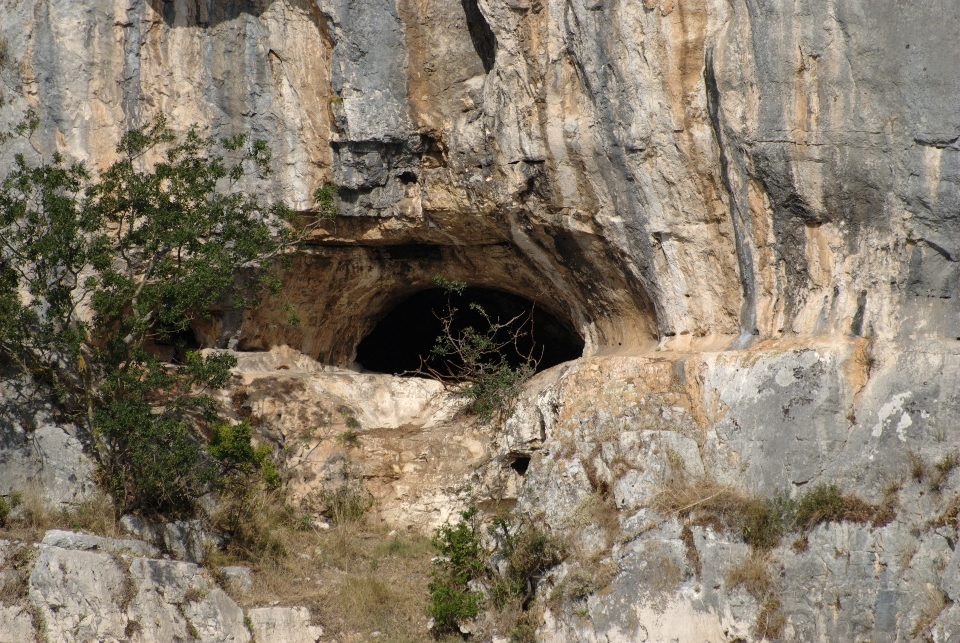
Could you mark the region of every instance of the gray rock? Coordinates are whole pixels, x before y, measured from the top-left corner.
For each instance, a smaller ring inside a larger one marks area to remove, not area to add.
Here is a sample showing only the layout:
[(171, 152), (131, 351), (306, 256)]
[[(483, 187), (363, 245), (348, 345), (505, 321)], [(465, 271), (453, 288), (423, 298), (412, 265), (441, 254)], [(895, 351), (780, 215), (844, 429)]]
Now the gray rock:
[(269, 641), (273, 643), (315, 643), (324, 635), (324, 627), (317, 625), (312, 625), (310, 612), (307, 608), (301, 607), (294, 608), (284, 607), (251, 608), (247, 613), (251, 628), (251, 632), (255, 641)]
[(197, 565), (184, 562), (136, 558), (130, 566), (133, 594), (126, 612), (130, 621), (137, 624), (144, 641), (170, 641), (177, 637), (184, 639), (195, 637), (202, 641), (221, 641), (235, 643), (247, 643), (251, 637), (244, 624), (242, 610), (221, 590), (207, 580)]
[(101, 551), (113, 554), (129, 554), (137, 556), (154, 557), (159, 556), (159, 551), (152, 545), (141, 540), (116, 539), (60, 530), (48, 530), (42, 540), (42, 544), (67, 549), (90, 551)]
[(226, 585), (234, 591), (241, 593), (248, 593), (252, 588), (253, 579), (250, 568), (245, 566), (225, 566), (218, 569)]
[(156, 527), (142, 517), (130, 515), (121, 516), (118, 525), (122, 531), (139, 539), (153, 543), (161, 542), (158, 536)]
[(200, 520), (192, 520), (188, 521), (176, 521), (156, 526), (157, 533), (162, 542), (162, 547), (179, 560), (184, 560), (196, 563), (202, 562), (206, 556), (208, 547), (215, 547), (220, 544), (219, 540), (204, 530)]
[(21, 606), (12, 606), (0, 605), (0, 643), (33, 643), (38, 640), (31, 613)]
[(45, 423), (28, 431), (0, 416), (0, 495), (7, 495), (13, 492), (37, 492), (49, 506), (57, 509), (66, 508), (93, 497), (98, 491), (93, 480), (94, 464), (84, 453), (80, 441), (67, 429), (58, 425)]
[(87, 640), (116, 641), (124, 639), (127, 622), (124, 603), (127, 599), (125, 571), (112, 555), (100, 552), (68, 550), (41, 544), (40, 553), (31, 573), (29, 591), (30, 601), (45, 624), (47, 638), (55, 641), (78, 642)]

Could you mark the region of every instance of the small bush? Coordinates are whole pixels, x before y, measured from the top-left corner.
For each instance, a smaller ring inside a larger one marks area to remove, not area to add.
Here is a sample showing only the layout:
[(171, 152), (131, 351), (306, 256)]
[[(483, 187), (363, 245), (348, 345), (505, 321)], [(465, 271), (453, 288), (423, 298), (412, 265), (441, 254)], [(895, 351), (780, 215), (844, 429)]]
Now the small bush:
[(431, 605), (428, 611), (435, 623), (435, 634), (457, 633), (459, 622), (476, 618), (484, 605), (483, 594), (473, 590), (472, 582), (478, 582), (489, 588), (490, 600), (488, 605), (498, 611), (500, 620), (508, 624), (501, 631), (509, 632), (510, 640), (531, 641), (534, 629), (527, 610), (535, 597), (536, 587), (545, 572), (563, 560), (564, 547), (558, 539), (546, 533), (528, 518), (515, 524), (505, 517), (495, 518), (487, 533), (496, 544), (496, 554), (501, 558), (500, 573), (495, 572), (481, 543), (480, 527), (476, 507), (461, 513), (461, 519), (455, 526), (445, 525), (438, 529), (432, 541), (441, 556), (436, 559), (430, 585)]
[(457, 331), (458, 310), (453, 304), (453, 296), (462, 296), (466, 289), (466, 283), (447, 279), (440, 275), (434, 275), (434, 282), (446, 291), (447, 305), (443, 314), (437, 314), (442, 330), (428, 356), (421, 356), (421, 365), (417, 372), (435, 379), (460, 385), (460, 394), (471, 400), (471, 411), (485, 421), (504, 417), (518, 396), (522, 386), (536, 371), (539, 361), (533, 355), (533, 348), (528, 355), (517, 354), (520, 363), (515, 367), (511, 365), (508, 354), (517, 353), (518, 340), (532, 332), (533, 311), (503, 322), (490, 316), (483, 307), (476, 303), (469, 303), (469, 309), (483, 320), (479, 329), (469, 326)]
[(484, 575), (485, 565), (485, 552), (481, 546), (477, 510), (475, 506), (461, 513), (461, 520), (454, 526), (447, 524), (441, 526), (435, 533), (431, 542), (440, 555), (435, 561), (429, 589), (431, 596), (431, 604), (427, 611), (433, 619), (435, 632), (441, 634), (458, 631), (458, 621), (474, 618), (478, 614), (481, 595), (469, 589), (468, 582)]
[(755, 498), (746, 504), (741, 519), (741, 532), (744, 542), (759, 550), (766, 550), (771, 549), (779, 545), (785, 530), (789, 528), (793, 520), (795, 509), (795, 503), (782, 493), (778, 493), (773, 498), (767, 499)]
[[(335, 200), (337, 193), (337, 186), (331, 183), (325, 183), (316, 189), (313, 196), (316, 206), (317, 217), (324, 219), (331, 219), (336, 217), (339, 213)], [(339, 96), (331, 95), (331, 103), (335, 98), (339, 100)]]
[(336, 441), (345, 447), (352, 448), (360, 447), (360, 441), (359, 434), (351, 427), (345, 431), (335, 436)]
[(500, 541), (500, 552), (507, 564), (506, 572), (503, 577), (495, 580), (491, 593), (496, 607), (502, 607), (511, 598), (519, 599), (522, 607), (526, 607), (534, 596), (537, 583), (543, 573), (561, 562), (564, 556), (564, 547), (560, 541), (544, 532), (528, 520), (514, 527), (506, 518), (497, 518), (490, 528), (490, 534)]
[(449, 633), (458, 631), (458, 622), (473, 619), (479, 612), (479, 605), (482, 597), (479, 593), (451, 585), (447, 582), (435, 580), (428, 585), (431, 596), (431, 603), (428, 609), (429, 616), (434, 619), (434, 629), (438, 634)]
[(797, 502), (795, 522), (796, 526), (802, 530), (808, 530), (821, 523), (842, 521), (861, 522), (870, 521), (877, 512), (879, 508), (851, 494), (842, 494), (837, 484), (819, 484), (812, 490), (801, 496)]

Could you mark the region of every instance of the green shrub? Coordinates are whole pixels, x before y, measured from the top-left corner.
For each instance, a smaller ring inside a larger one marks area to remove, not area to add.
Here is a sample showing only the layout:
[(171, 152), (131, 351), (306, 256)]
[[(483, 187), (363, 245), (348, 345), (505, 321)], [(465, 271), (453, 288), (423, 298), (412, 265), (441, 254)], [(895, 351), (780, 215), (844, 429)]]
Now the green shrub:
[[(330, 219), (336, 217), (339, 213), (335, 200), (337, 192), (337, 188), (334, 184), (326, 183), (316, 189), (313, 196), (316, 204), (317, 216), (322, 219)], [(333, 100), (333, 96), (331, 96), (331, 101)]]
[[(241, 180), (252, 171), (262, 178), (269, 172), (270, 153), (265, 143), (238, 136), (218, 141), (201, 136), (195, 128), (177, 141), (160, 115), (147, 126), (128, 131), (117, 146), (117, 160), (95, 176), (82, 164), (67, 165), (60, 154), (34, 165), (18, 154), (0, 185), (0, 233), (5, 249), (0, 265), (0, 359), (53, 395), (61, 416), (82, 426), (89, 453), (98, 461), (104, 482), (117, 499), (118, 512), (190, 513), (195, 498), (209, 490), (218, 478), (250, 460), (241, 436), (220, 435), (219, 456), (207, 451), (203, 433), (219, 421), (217, 406), (208, 391), (224, 387), (236, 360), (228, 354), (201, 355), (191, 352), (174, 364), (160, 363), (153, 346), (172, 342), (224, 300), (240, 309), (280, 290), (278, 271), (310, 233), (283, 203), (264, 204), (240, 191)], [(15, 133), (29, 136), (40, 124), (35, 114), (29, 113)], [(265, 459), (259, 463), (266, 478), (279, 479)], [(236, 277), (244, 270), (254, 277), (243, 282)], [(0, 144), (11, 137), (0, 133)]]
[(0, 496), (0, 527), (6, 527), (9, 516), (11, 512), (11, 509), (5, 497)]
[(431, 581), (428, 586), (431, 597), (428, 613), (434, 620), (434, 629), (437, 634), (458, 632), (458, 621), (474, 618), (479, 612), (481, 594), (470, 590), (468, 586), (469, 581), (481, 578), (486, 571), (485, 552), (481, 546), (477, 508), (473, 507), (461, 513), (460, 520), (456, 525), (443, 524), (434, 534), (431, 543), (440, 555), (435, 561)]
[[(535, 373), (538, 362), (532, 355), (519, 356), (523, 362), (514, 368), (507, 358), (507, 352), (515, 347), (518, 339), (527, 334), (527, 326), (532, 323), (532, 315), (521, 315), (506, 322), (494, 321), (480, 304), (472, 303), (468, 306), (483, 319), (484, 328), (467, 327), (459, 331), (453, 330), (458, 311), (453, 305), (451, 297), (465, 293), (466, 284), (435, 275), (433, 281), (447, 292), (446, 310), (439, 318), (442, 330), (428, 356), (421, 357), (422, 365), (419, 372), (443, 381), (451, 381), (462, 385), (461, 394), (472, 401), (470, 409), (483, 420), (488, 420), (506, 413), (518, 395), (523, 384)], [(430, 364), (442, 364), (436, 368)]]
[(744, 541), (756, 549), (763, 550), (774, 548), (779, 544), (786, 530), (790, 528), (794, 520), (795, 504), (785, 493), (776, 493), (774, 497), (765, 499), (755, 498), (746, 504), (741, 520), (740, 532)]
[(490, 534), (500, 541), (498, 552), (507, 563), (504, 575), (495, 580), (491, 592), (495, 605), (500, 608), (511, 598), (520, 599), (521, 607), (526, 607), (534, 597), (537, 583), (544, 572), (560, 563), (564, 556), (564, 548), (561, 542), (543, 531), (530, 521), (522, 521), (516, 526), (504, 518), (496, 518), (490, 528)]
[(842, 520), (844, 513), (844, 498), (837, 484), (819, 484), (812, 490), (804, 494), (799, 498), (796, 517), (797, 525), (803, 529), (809, 529), (822, 522), (837, 521)]
[(867, 522), (876, 514), (879, 508), (851, 494), (843, 494), (837, 484), (818, 484), (813, 490), (802, 495), (797, 501), (795, 523), (796, 527), (802, 530), (808, 530), (821, 523), (841, 521)]
[(431, 543), (441, 555), (435, 560), (430, 586), (431, 605), (428, 611), (435, 623), (435, 632), (439, 635), (457, 632), (458, 622), (476, 617), (484, 606), (482, 595), (470, 589), (470, 581), (478, 581), (489, 588), (490, 600), (486, 606), (503, 612), (511, 624), (508, 630), (511, 640), (526, 642), (534, 640), (528, 609), (534, 598), (538, 582), (545, 572), (562, 561), (565, 553), (560, 540), (546, 533), (528, 518), (515, 523), (503, 516), (496, 518), (487, 530), (496, 547), (496, 555), (503, 561), (498, 564), (503, 573), (496, 573), (489, 562), (489, 553), (482, 548), (480, 527), (476, 507), (461, 513), (461, 520), (455, 525), (442, 525), (435, 534)]

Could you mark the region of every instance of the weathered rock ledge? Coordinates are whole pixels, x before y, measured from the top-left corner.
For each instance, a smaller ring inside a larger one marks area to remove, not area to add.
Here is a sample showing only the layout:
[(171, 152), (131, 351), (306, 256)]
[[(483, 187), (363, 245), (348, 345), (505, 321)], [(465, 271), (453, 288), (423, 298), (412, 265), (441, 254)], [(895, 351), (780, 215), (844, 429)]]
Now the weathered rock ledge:
[(19, 603), (0, 605), (0, 643), (30, 643), (46, 641), (96, 641), (104, 643), (194, 641), (229, 643), (267, 642), (314, 643), (323, 635), (323, 628), (311, 622), (310, 612), (304, 608), (274, 607), (243, 609), (216, 583), (209, 572), (192, 563), (160, 558), (151, 544), (136, 540), (118, 540), (62, 531), (50, 531), (39, 545), (0, 540), (0, 582), (25, 584)]

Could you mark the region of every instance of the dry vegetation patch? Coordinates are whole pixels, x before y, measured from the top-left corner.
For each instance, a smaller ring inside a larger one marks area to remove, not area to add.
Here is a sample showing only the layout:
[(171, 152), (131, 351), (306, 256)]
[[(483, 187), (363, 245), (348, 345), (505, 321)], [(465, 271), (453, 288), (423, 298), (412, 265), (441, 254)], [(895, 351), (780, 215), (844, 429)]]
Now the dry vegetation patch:
[(47, 530), (56, 529), (87, 532), (102, 536), (113, 537), (117, 536), (118, 530), (113, 504), (107, 496), (98, 494), (84, 501), (62, 509), (53, 509), (49, 507), (38, 490), (32, 488), (22, 492), (14, 492), (6, 496), (0, 496), (0, 538), (30, 542), (40, 542)]
[(427, 586), (434, 552), (427, 537), (411, 533), (399, 533), (374, 522), (366, 513), (369, 503), (347, 498), (345, 492), (335, 494), (338, 499), (325, 517), (333, 524), (327, 530), (317, 527), (309, 513), (285, 503), (279, 492), (234, 498), (225, 504), (218, 519), (223, 526), (232, 528), (231, 538), (223, 551), (211, 552), (204, 564), (215, 571), (225, 565), (246, 565), (252, 568), (253, 584), (248, 593), (234, 592), (234, 598), (244, 607), (274, 604), (307, 606), (316, 621), (341, 642), (365, 641), (376, 635), (379, 640), (403, 642), (424, 641), (427, 637)]
[(747, 557), (738, 565), (731, 568), (727, 573), (725, 580), (726, 587), (730, 592), (741, 587), (748, 593), (759, 601), (763, 601), (774, 589), (774, 583), (769, 571), (772, 562), (767, 555), (755, 553)]

